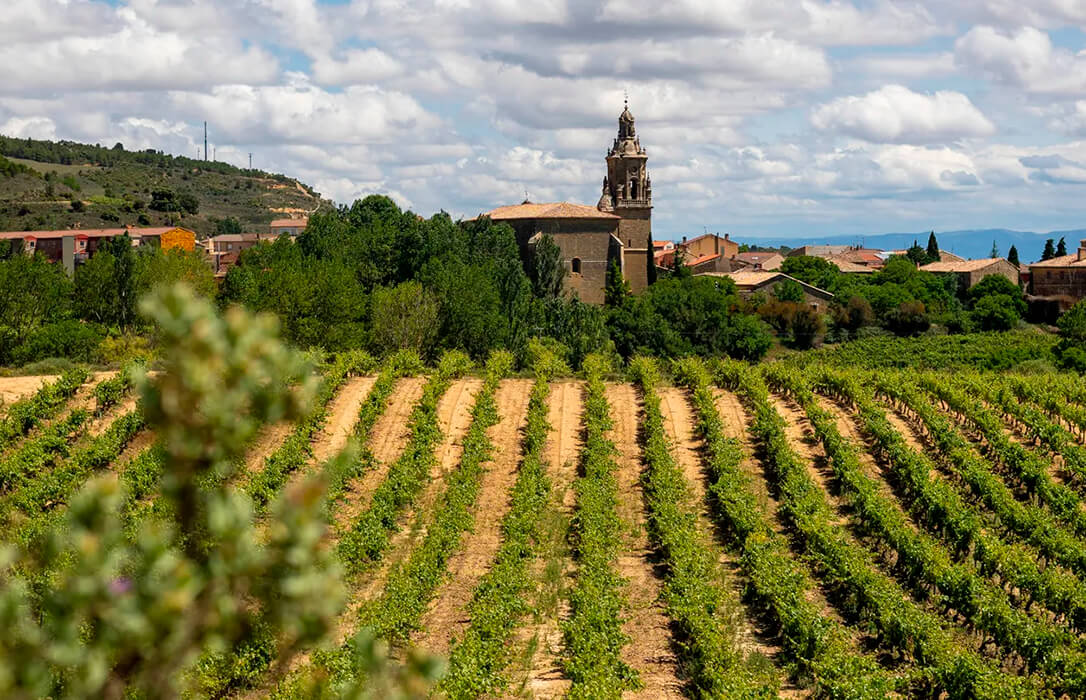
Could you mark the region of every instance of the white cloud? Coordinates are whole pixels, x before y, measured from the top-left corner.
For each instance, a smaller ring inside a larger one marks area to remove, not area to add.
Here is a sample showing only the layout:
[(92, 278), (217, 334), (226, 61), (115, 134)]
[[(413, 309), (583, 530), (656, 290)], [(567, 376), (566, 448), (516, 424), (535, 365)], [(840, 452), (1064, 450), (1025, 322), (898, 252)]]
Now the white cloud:
[(833, 130), (872, 142), (925, 144), (946, 142), (960, 138), (989, 136), (995, 133), (995, 127), (961, 92), (939, 91), (931, 95), (919, 94), (899, 85), (889, 85), (865, 95), (838, 98), (815, 109), (812, 115), (812, 124), (820, 130)]
[(917, 79), (952, 75), (957, 70), (953, 54), (947, 51), (939, 53), (901, 54), (879, 54), (865, 56), (852, 60), (850, 66), (871, 76), (884, 80), (888, 78)]
[(1031, 27), (1023, 27), (1012, 33), (1004, 32), (989, 26), (974, 27), (957, 41), (954, 48), (958, 62), (966, 68), (987, 76), (999, 82), (1021, 88), (1028, 92), (1071, 95), (1086, 94), (1086, 52), (1073, 53), (1068, 50), (1055, 47), (1047, 33)]
[(402, 74), (404, 69), (400, 62), (381, 49), (372, 47), (364, 49), (356, 49), (345, 52), (341, 60), (325, 54), (315, 56), (312, 63), (312, 74), (315, 82), (326, 85), (348, 85), (378, 83)]
[(44, 139), (53, 140), (57, 137), (56, 125), (50, 117), (42, 116), (34, 117), (14, 117), (10, 118), (0, 126), (0, 134), (10, 137)]

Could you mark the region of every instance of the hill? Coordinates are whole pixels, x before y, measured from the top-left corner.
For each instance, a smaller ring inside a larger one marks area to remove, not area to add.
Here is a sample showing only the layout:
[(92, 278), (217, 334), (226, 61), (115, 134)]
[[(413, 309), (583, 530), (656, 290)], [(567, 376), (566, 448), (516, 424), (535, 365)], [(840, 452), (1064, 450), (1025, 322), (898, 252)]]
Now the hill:
[(135, 226), (182, 225), (202, 236), (214, 235), (220, 221), (236, 218), (243, 231), (265, 231), (270, 220), (298, 216), (314, 210), (323, 203), (319, 194), (310, 187), (284, 175), (169, 155), (156, 150), (128, 151), (120, 143), (111, 148), (65, 141), (58, 142), (0, 137), (0, 230), (38, 230), (111, 227), (127, 224)]
[[(1043, 233), (1019, 231), (1004, 229), (972, 229), (935, 233), (941, 248), (966, 258), (984, 258), (989, 256), (994, 241), (1001, 256), (1005, 256), (1011, 245), (1017, 246), (1022, 262), (1033, 262), (1040, 258), (1046, 239), (1051, 238), (1057, 241), (1063, 236), (1069, 251), (1077, 249), (1079, 241), (1086, 237), (1086, 229), (1081, 229)], [(926, 244), (928, 232), (892, 233), (866, 235), (811, 236), (806, 238), (788, 237), (746, 238), (744, 242), (765, 246), (776, 246), (785, 245), (794, 247), (805, 244), (858, 245), (889, 250), (906, 248), (916, 241), (922, 246)]]

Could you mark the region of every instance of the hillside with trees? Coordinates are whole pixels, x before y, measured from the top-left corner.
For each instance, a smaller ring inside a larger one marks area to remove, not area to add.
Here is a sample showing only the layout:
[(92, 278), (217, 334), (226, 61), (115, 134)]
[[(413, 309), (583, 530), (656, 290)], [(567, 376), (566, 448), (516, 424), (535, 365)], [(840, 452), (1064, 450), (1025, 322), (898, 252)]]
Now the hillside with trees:
[(288, 176), (235, 167), (229, 164), (168, 155), (156, 150), (128, 151), (120, 142), (109, 148), (64, 141), (56, 142), (0, 136), (0, 230), (47, 230), (73, 228), (111, 228), (125, 225), (144, 226), (183, 225), (203, 237), (219, 232), (264, 231), (272, 219), (304, 215), (322, 206), (321, 196), (310, 187)]

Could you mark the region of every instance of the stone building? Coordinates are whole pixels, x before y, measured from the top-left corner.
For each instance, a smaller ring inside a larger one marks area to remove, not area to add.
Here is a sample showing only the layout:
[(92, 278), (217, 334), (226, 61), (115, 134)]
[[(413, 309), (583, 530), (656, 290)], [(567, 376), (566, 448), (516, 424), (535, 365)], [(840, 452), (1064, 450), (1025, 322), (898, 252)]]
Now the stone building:
[(1030, 281), (1030, 290), (1033, 296), (1055, 300), (1061, 300), (1063, 307), (1068, 307), (1079, 300), (1086, 297), (1086, 239), (1083, 239), (1076, 253), (1039, 262), (1029, 265)]
[(1020, 282), (1018, 268), (1003, 258), (988, 258), (986, 259), (959, 261), (940, 261), (921, 266), (919, 269), (942, 275), (955, 275), (958, 279), (959, 288), (964, 290), (972, 287), (979, 283), (984, 277), (991, 275), (1001, 275), (1016, 285)]
[(528, 248), (539, 236), (550, 235), (558, 245), (567, 273), (565, 285), (567, 294), (575, 294), (586, 303), (603, 304), (607, 271), (612, 262), (616, 263), (635, 294), (647, 287), (655, 271), (654, 248), (651, 231), (652, 185), (647, 169), (647, 154), (636, 134), (634, 118), (627, 105), (618, 119), (618, 133), (606, 157), (607, 173), (604, 179), (601, 197), (596, 207), (565, 202), (551, 203), (534, 203), (526, 201), (519, 205), (500, 207), (486, 214), (492, 221), (508, 223), (512, 226), (523, 255), (527, 255)]

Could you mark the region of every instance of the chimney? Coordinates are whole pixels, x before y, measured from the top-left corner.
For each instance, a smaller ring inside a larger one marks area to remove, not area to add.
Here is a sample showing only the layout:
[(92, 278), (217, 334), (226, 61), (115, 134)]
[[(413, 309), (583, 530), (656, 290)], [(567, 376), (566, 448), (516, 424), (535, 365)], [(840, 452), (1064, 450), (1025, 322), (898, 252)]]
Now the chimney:
[(720, 236), (714, 236), (714, 253), (719, 255), (720, 251)]
[(731, 240), (730, 239), (730, 233), (725, 233), (724, 238), (727, 241)]
[(682, 244), (684, 244), (687, 242), (687, 238), (688, 237), (684, 236), (682, 238)]
[(1082, 239), (1080, 242), (1080, 246), (1078, 250), (1077, 259), (1079, 261), (1086, 260), (1086, 239)]

